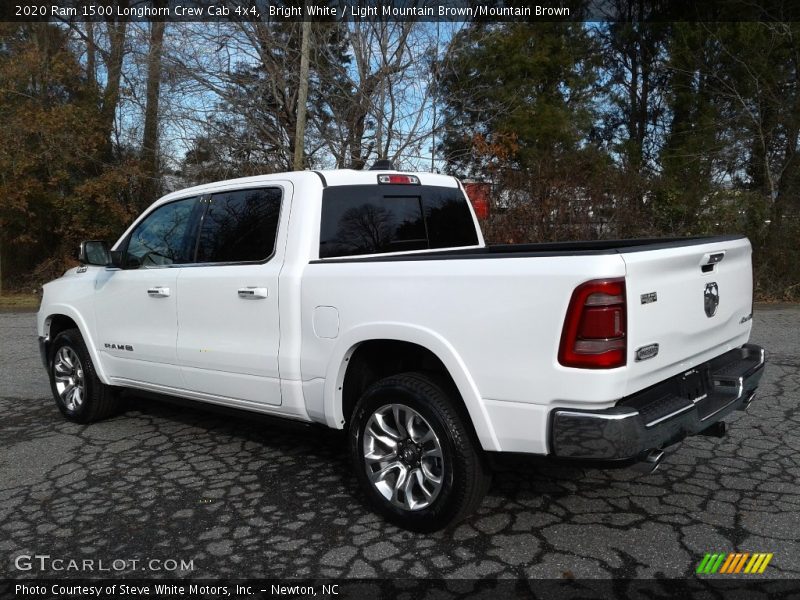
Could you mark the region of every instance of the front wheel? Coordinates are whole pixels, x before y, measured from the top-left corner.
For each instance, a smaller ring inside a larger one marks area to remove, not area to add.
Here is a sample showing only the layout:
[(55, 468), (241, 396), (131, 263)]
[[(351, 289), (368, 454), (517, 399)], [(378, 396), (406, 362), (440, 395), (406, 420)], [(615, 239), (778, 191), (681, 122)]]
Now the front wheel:
[(53, 341), (49, 357), (49, 370), (51, 389), (58, 408), (67, 419), (80, 423), (88, 423), (102, 419), (116, 412), (119, 407), (119, 400), (116, 392), (113, 388), (102, 383), (97, 374), (85, 343), (78, 329), (68, 329), (58, 334)]
[(376, 510), (393, 523), (414, 531), (435, 531), (456, 523), (474, 511), (480, 504), (489, 486), (491, 478), (485, 457), (466, 418), (458, 408), (446, 384), (422, 373), (405, 373), (380, 380), (368, 389), (359, 401), (354, 411), (350, 432), (350, 454), (360, 485)]

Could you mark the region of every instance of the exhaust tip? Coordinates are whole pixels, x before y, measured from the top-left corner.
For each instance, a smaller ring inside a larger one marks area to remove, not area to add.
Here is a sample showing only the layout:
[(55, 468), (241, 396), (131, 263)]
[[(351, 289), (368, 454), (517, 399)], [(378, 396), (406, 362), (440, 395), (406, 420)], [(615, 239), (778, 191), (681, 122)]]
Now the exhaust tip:
[(645, 455), (641, 461), (635, 464), (632, 468), (646, 475), (655, 472), (659, 467), (665, 455), (664, 451), (660, 449), (650, 449)]
[(747, 411), (750, 405), (756, 394), (756, 390), (749, 393), (742, 403), (738, 406), (737, 410), (743, 411)]

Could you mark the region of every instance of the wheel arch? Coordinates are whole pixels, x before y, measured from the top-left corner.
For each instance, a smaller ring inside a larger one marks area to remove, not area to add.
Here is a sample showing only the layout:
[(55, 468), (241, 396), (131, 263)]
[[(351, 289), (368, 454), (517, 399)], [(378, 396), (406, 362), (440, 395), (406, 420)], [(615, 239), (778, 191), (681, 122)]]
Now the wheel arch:
[(105, 384), (109, 384), (106, 376), (100, 356), (93, 339), (89, 333), (89, 328), (83, 317), (77, 311), (66, 305), (55, 305), (49, 308), (48, 314), (44, 319), (43, 333), (46, 356), (50, 356), (50, 349), (53, 341), (58, 334), (65, 330), (72, 328), (78, 329), (85, 343), (98, 377)]
[[(373, 382), (390, 375), (410, 370), (437, 371), (455, 388), (482, 447), (487, 450), (499, 450), (499, 444), (475, 383), (462, 359), (448, 341), (432, 330), (400, 324), (382, 323), (361, 326), (350, 331), (342, 338), (336, 348), (325, 377), (324, 400), (326, 422), (331, 427), (340, 429), (345, 427), (358, 397)], [(375, 369), (376, 364), (384, 367)]]

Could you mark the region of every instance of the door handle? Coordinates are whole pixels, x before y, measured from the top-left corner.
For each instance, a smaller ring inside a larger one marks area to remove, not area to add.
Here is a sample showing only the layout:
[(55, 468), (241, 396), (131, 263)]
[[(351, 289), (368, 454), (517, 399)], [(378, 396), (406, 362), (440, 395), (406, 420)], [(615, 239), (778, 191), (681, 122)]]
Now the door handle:
[(166, 297), (170, 296), (170, 289), (167, 287), (152, 287), (147, 290), (147, 294), (151, 297)]
[(721, 262), (725, 257), (726, 251), (723, 250), (718, 252), (713, 252), (704, 254), (700, 263), (702, 273), (706, 274), (715, 271), (716, 265)]
[(247, 299), (262, 299), (268, 297), (268, 288), (264, 287), (244, 287), (238, 289), (237, 293), (240, 298)]

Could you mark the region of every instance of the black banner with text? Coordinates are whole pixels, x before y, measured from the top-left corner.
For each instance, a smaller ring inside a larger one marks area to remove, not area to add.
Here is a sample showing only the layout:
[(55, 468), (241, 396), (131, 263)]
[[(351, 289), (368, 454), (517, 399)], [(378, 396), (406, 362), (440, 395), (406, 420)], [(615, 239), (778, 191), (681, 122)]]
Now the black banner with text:
[(783, 599), (800, 597), (800, 581), (753, 579), (743, 575), (729, 578), (703, 578), (680, 580), (590, 580), (569, 579), (551, 580), (502, 579), (498, 580), (439, 579), (295, 580), (98, 580), (88, 579), (34, 580), (0, 580), (0, 600), (34, 600), (51, 599), (78, 600), (127, 598), (169, 600), (221, 599), (242, 600), (275, 600), (279, 598), (318, 598), (322, 600), (373, 600), (394, 598), (443, 600), (461, 598), (494, 600), (503, 599), (584, 599), (627, 598), (632, 600), (662, 598), (725, 598), (733, 594), (739, 597), (751, 597)]
[(0, 6), (0, 22), (62, 21), (76, 22), (117, 20), (178, 22), (245, 21), (285, 22), (290, 21), (439, 21), (462, 22), (544, 21), (757, 21), (784, 22), (800, 20), (800, 3), (788, 0), (709, 0), (702, 2), (691, 0), (652, 0), (631, 11), (630, 5), (609, 0), (540, 0), (536, 2), (522, 2), (511, 0), (192, 0), (7, 0)]

